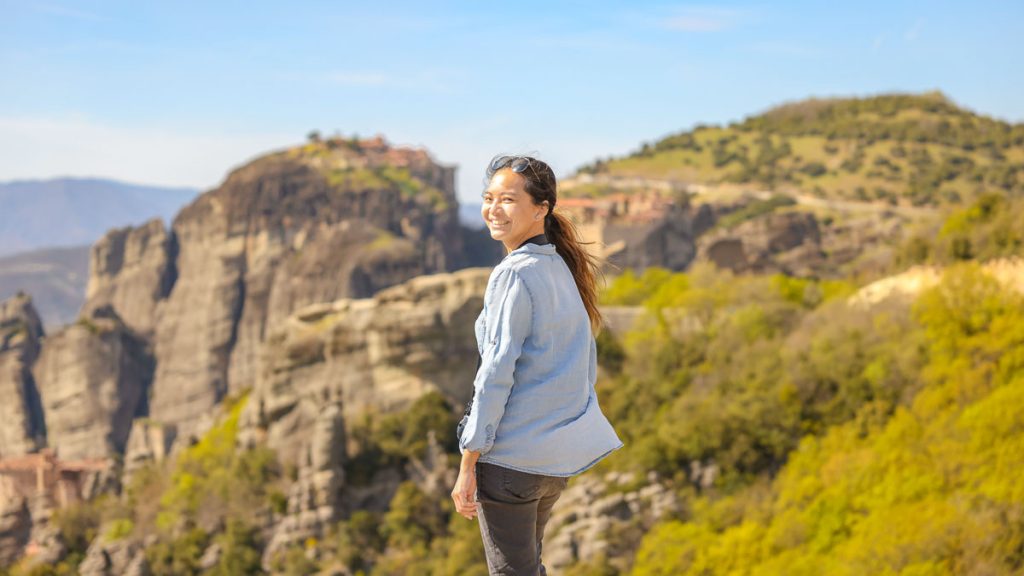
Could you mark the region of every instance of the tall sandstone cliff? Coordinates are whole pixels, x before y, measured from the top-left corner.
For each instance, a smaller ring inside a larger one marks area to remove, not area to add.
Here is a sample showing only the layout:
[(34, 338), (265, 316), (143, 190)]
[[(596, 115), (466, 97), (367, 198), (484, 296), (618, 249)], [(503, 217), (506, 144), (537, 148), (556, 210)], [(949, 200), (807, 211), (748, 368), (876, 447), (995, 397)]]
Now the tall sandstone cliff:
[(28, 295), (20, 294), (0, 304), (0, 404), (0, 457), (24, 454), (35, 450), (45, 430), (38, 392), (30, 369), (39, 354), (43, 332), (41, 321)]
[(379, 292), (371, 299), (345, 299), (307, 306), (276, 325), (269, 334), (261, 356), (261, 369), (243, 418), (247, 432), (264, 434), (267, 445), (283, 455), (301, 454), (301, 446), (325, 405), (339, 403), (342, 419), (350, 424), (367, 411), (383, 413), (406, 408), (426, 392), (438, 391), (455, 405), (464, 404), (471, 396), (477, 351), (472, 325), (480, 311), (490, 269), (470, 268), (451, 273), (424, 275)]
[(422, 274), (452, 270), (462, 265), (462, 234), (457, 221), (453, 168), (437, 165), (423, 150), (397, 149), (378, 138), (362, 141), (334, 139), (268, 154), (232, 171), (220, 187), (204, 193), (177, 215), (168, 231), (155, 219), (137, 228), (113, 230), (94, 247), (86, 312), (110, 304), (128, 327), (151, 339), (156, 362), (148, 415), (156, 421), (176, 426), (181, 439), (202, 432), (204, 416), (227, 394), (255, 385), (258, 352), (269, 327), (304, 305), (350, 297), (368, 297), (383, 288)]
[(66, 327), (48, 339), (33, 368), (46, 420), (46, 442), (61, 459), (104, 458), (124, 451), (134, 418), (146, 414), (146, 397), (153, 371), (153, 358), (146, 340), (124, 324), (109, 305), (95, 310), (88, 317), (82, 316), (79, 322)]

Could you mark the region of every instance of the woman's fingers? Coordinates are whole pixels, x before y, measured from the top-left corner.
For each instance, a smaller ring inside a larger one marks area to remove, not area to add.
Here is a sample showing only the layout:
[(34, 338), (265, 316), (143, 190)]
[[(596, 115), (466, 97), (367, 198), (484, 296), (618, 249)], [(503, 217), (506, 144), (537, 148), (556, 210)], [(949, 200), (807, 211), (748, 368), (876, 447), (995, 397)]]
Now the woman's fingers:
[(457, 490), (452, 492), (452, 496), (457, 512), (468, 519), (472, 519), (476, 512), (476, 504), (471, 495), (467, 497), (467, 495)]
[(465, 474), (461, 471), (451, 494), (457, 512), (468, 519), (472, 519), (477, 513), (477, 503), (475, 499), (476, 483), (475, 475), (471, 473)]
[(453, 495), (457, 512), (468, 519), (472, 519), (477, 514), (476, 502), (473, 500), (472, 495), (467, 496), (466, 494), (457, 492)]

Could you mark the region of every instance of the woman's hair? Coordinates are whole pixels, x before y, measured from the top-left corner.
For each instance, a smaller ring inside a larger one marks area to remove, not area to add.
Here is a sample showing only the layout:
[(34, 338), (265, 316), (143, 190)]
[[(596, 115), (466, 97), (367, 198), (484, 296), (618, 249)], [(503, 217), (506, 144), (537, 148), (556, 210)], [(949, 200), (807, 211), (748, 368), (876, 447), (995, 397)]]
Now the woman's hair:
[(582, 242), (579, 232), (573, 222), (560, 211), (555, 211), (557, 196), (557, 184), (554, 172), (547, 163), (530, 156), (498, 155), (492, 159), (486, 172), (488, 182), (496, 171), (507, 168), (525, 178), (525, 189), (536, 206), (548, 201), (548, 212), (544, 219), (544, 230), (546, 238), (555, 245), (557, 253), (563, 258), (572, 274), (579, 292), (588, 314), (594, 336), (599, 332), (603, 323), (603, 317), (598, 308), (598, 295), (597, 278), (599, 274), (603, 275), (599, 261), (584, 249), (583, 245), (593, 242)]

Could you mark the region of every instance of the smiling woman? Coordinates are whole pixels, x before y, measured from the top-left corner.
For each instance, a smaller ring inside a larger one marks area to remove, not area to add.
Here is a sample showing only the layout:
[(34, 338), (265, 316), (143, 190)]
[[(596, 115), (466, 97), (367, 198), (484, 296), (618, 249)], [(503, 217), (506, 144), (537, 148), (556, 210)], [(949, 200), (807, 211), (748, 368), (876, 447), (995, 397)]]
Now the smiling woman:
[(475, 330), (481, 360), (474, 383), (474, 398), (458, 429), (462, 462), (452, 495), (457, 511), (469, 519), (478, 514), (490, 574), (545, 574), (540, 547), (545, 525), (569, 477), (583, 473), (623, 444), (599, 408), (595, 387), (597, 371), (595, 332), (600, 329), (601, 318), (596, 306), (596, 274), (599, 264), (583, 249), (572, 222), (553, 211), (557, 199), (555, 176), (549, 165), (531, 157), (498, 156), (489, 164), (481, 214), (493, 238), (503, 243), (508, 253), (492, 272)]
[(520, 175), (506, 169), (495, 174), (482, 196), (481, 214), (490, 231), (492, 238), (502, 242), (509, 253), (520, 245), (527, 238), (544, 233), (545, 216), (548, 210), (547, 201), (540, 205), (534, 204), (524, 185), (525, 179)]

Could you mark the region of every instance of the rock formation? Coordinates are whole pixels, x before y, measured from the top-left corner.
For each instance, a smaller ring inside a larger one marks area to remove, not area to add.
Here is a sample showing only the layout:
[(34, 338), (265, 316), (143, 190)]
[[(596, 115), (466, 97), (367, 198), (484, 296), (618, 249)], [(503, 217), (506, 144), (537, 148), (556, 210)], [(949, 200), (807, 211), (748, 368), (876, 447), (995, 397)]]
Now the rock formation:
[[(938, 284), (945, 269), (936, 266), (916, 265), (898, 274), (880, 279), (865, 286), (847, 298), (847, 304), (866, 309), (892, 296), (912, 297)], [(980, 265), (980, 269), (1009, 289), (1024, 293), (1024, 259), (1017, 257), (993, 259)]]
[(199, 197), (176, 217), (172, 226), (177, 248), (176, 281), (167, 299), (160, 303), (155, 338), (157, 365), (151, 414), (157, 420), (177, 425), (180, 437), (192, 433), (197, 417), (212, 408), (226, 393), (255, 385), (258, 351), (272, 322), (307, 304), (345, 297), (367, 297), (384, 284), (457, 266), (461, 250), (453, 185), (453, 170), (435, 165), (423, 151), (391, 149), (381, 141), (366, 141), (353, 146), (330, 142), (268, 155), (232, 172), (220, 187)]
[(792, 275), (813, 275), (824, 261), (821, 249), (821, 237), (817, 221), (813, 214), (805, 212), (786, 211), (771, 213), (745, 221), (730, 229), (714, 229), (698, 239), (698, 259), (713, 261), (717, 266), (741, 273), (746, 272), (763, 273), (780, 272)]
[(145, 576), (150, 573), (146, 562), (142, 543), (136, 540), (126, 539), (110, 542), (101, 536), (94, 539), (78, 569), (81, 576)]
[(30, 538), (32, 527), (32, 519), (29, 508), (29, 501), (17, 492), (14, 479), (6, 476), (0, 476), (0, 566), (8, 566), (21, 555)]
[(0, 304), (0, 396), (3, 400), (0, 404), (0, 457), (25, 454), (38, 448), (45, 434), (44, 418), (31, 368), (39, 353), (43, 336), (42, 325), (29, 297), (24, 294), (20, 294)]
[[(560, 572), (577, 563), (594, 561), (601, 556), (621, 562), (628, 562), (643, 535), (659, 520), (681, 513), (680, 498), (660, 481), (652, 471), (645, 482), (638, 482), (633, 473), (610, 473), (603, 476), (585, 475), (573, 479), (560, 498), (546, 527), (542, 554), (546, 566)], [(623, 564), (614, 568), (625, 574), (630, 567)]]
[(86, 292), (86, 301), (79, 315), (90, 316), (94, 310), (107, 306), (112, 307), (123, 322), (135, 332), (148, 337), (152, 335), (157, 320), (154, 310), (158, 302), (166, 297), (175, 279), (175, 246), (172, 237), (165, 228), (161, 219), (155, 217), (138, 227), (127, 227), (112, 229), (93, 245), (90, 251), (90, 274)]
[(298, 461), (298, 478), (289, 486), (288, 507), (285, 517), (275, 525), (273, 534), (264, 552), (264, 565), (283, 547), (304, 541), (308, 537), (319, 537), (341, 517), (342, 509), (341, 497), (345, 479), (343, 466), (345, 462), (345, 430), (340, 408), (337, 403), (329, 401), (325, 404), (313, 423), (312, 432), (305, 441)]
[(123, 453), (134, 418), (145, 413), (146, 393), (153, 375), (153, 360), (146, 341), (123, 323), (111, 306), (106, 305), (47, 339), (33, 370), (46, 417), (47, 429), (47, 444), (63, 459), (102, 458)]
[(345, 298), (362, 298), (418, 275), (456, 269), (464, 264), (463, 233), (458, 225), (453, 168), (435, 164), (425, 151), (391, 147), (380, 137), (366, 140), (329, 139), (268, 154), (232, 171), (220, 186), (201, 195), (177, 215), (168, 231), (157, 218), (138, 227), (113, 229), (93, 247), (87, 300), (82, 315), (109, 305), (130, 329), (151, 342), (157, 360), (149, 416), (174, 428), (182, 441), (201, 433), (209, 412), (225, 394), (255, 385), (259, 351), (268, 329), (302, 306)]
[(242, 415), (243, 436), (260, 434), (270, 447), (285, 455), (301, 453), (302, 439), (309, 435), (326, 399), (339, 401), (344, 422), (353, 422), (366, 411), (385, 413), (405, 408), (427, 391), (437, 390), (459, 407), (471, 396), (477, 351), (472, 325), (480, 310), (490, 269), (470, 268), (454, 272), (421, 276), (382, 291), (368, 299), (347, 299), (304, 307), (268, 334), (256, 387)]
[(162, 462), (169, 454), (177, 432), (173, 426), (146, 419), (135, 419), (132, 423), (124, 453), (124, 461), (122, 484), (127, 486), (133, 473), (149, 462)]

